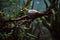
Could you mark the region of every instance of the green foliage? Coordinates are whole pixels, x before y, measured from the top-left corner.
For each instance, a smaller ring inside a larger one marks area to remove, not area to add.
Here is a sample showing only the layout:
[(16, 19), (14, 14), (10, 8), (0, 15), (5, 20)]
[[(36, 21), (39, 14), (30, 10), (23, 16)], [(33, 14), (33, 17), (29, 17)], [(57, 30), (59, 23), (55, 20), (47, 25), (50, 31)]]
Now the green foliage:
[(27, 35), (23, 32), (21, 32), (18, 36), (22, 38), (26, 36)]
[(15, 3), (19, 0), (9, 0), (9, 2)]

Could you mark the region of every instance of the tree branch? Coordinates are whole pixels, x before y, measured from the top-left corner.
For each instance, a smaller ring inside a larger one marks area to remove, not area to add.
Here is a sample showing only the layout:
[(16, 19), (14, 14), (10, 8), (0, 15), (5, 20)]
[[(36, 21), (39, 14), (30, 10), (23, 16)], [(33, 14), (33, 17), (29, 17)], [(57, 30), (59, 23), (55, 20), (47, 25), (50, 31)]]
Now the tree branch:
[(56, 1), (58, 0), (55, 0), (55, 3), (51, 4), (47, 9), (47, 10), (40, 13), (35, 13), (35, 16), (31, 17), (30, 15), (24, 15), (15, 19), (13, 18), (8, 19), (10, 20), (5, 20), (5, 22), (14, 21), (16, 21), (26, 19), (34, 19), (40, 17), (41, 17), (48, 14), (50, 12), (50, 8), (51, 9), (55, 6), (57, 2)]

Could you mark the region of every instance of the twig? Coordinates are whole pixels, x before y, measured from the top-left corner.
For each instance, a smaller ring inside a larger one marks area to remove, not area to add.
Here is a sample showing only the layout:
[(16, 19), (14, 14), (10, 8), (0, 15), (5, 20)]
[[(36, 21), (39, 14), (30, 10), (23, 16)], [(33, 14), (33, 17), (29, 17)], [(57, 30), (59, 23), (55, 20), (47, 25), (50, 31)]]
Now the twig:
[(47, 4), (46, 0), (44, 0), (44, 2), (46, 6), (46, 8), (48, 8), (48, 4)]

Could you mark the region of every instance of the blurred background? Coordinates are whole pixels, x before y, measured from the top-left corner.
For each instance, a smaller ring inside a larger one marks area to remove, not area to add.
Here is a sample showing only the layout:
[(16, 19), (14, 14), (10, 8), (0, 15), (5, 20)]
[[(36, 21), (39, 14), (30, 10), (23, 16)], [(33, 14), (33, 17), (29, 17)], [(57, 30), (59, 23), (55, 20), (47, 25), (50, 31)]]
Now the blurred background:
[[(10, 22), (4, 22), (4, 23), (0, 21), (0, 39), (3, 40), (59, 40), (60, 38), (59, 39), (60, 35), (60, 11), (59, 13), (60, 9), (60, 0), (57, 0), (57, 2), (55, 6), (50, 10), (49, 14), (41, 17), (37, 18), (30, 23), (30, 24), (27, 22), (24, 23), (26, 24), (20, 25), (26, 20), (22, 20)], [(17, 18), (19, 16), (23, 15), (28, 14), (28, 13), (24, 11), (25, 12), (20, 12), (20, 10), (25, 8), (34, 9), (40, 12), (46, 11), (46, 10), (51, 4), (55, 3), (56, 0), (0, 0), (0, 13), (3, 14), (2, 18), (5, 19), (1, 21), (8, 20), (12, 17), (13, 18)], [(26, 2), (27, 4), (27, 6), (25, 6), (25, 4)], [(28, 2), (29, 3), (27, 3), (27, 2)], [(17, 17), (17, 15), (18, 15), (18, 16)]]

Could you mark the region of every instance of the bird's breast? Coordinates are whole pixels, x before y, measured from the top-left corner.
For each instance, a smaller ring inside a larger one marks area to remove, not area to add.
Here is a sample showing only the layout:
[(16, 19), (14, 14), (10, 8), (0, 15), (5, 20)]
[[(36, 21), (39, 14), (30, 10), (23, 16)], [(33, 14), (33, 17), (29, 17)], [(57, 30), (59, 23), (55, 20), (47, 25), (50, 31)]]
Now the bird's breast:
[(28, 13), (33, 13), (31, 14), (36, 13), (39, 11), (35, 10), (28, 10)]

